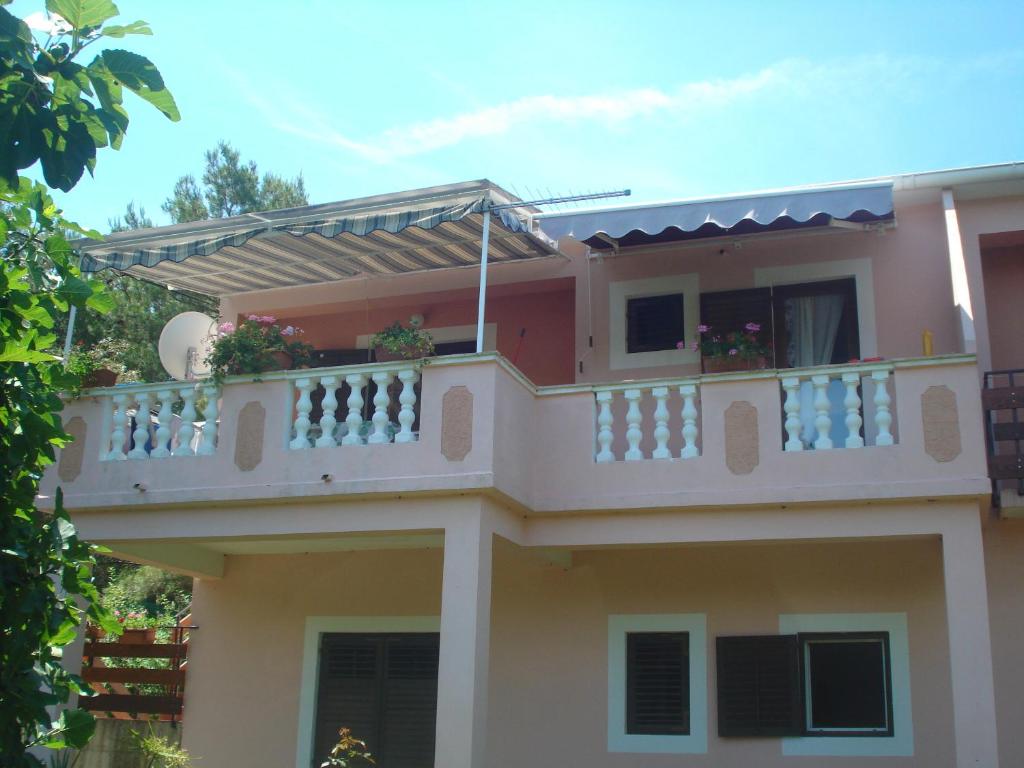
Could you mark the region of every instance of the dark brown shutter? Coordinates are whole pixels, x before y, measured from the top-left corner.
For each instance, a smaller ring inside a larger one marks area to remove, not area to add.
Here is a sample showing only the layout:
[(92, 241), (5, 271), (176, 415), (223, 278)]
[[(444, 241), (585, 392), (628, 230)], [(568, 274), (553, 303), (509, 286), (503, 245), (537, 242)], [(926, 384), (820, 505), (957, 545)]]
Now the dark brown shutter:
[(803, 731), (803, 711), (799, 641), (796, 635), (754, 636), (718, 637), (716, 642), (718, 701), (718, 732), (720, 736), (779, 736), (800, 735)]
[(684, 338), (684, 294), (668, 294), (666, 295), (629, 298), (626, 307), (627, 329), (627, 353), (635, 353), (676, 349), (677, 343), (690, 341)]
[(723, 335), (730, 332), (742, 332), (747, 324), (752, 322), (760, 325), (759, 338), (772, 356), (773, 340), (773, 322), (771, 288), (750, 289), (703, 293), (700, 298), (700, 324), (710, 326), (712, 334)]
[(689, 634), (684, 632), (654, 632), (650, 633), (627, 633), (627, 713), (627, 734), (686, 734), (690, 733), (689, 700)]
[(348, 726), (353, 736), (366, 742), (381, 768), (425, 768), (433, 765), (435, 734), (439, 638), (438, 634), (356, 634), (340, 633), (324, 635), (321, 644), (313, 759), (312, 766), (319, 766), (337, 741), (339, 728)]

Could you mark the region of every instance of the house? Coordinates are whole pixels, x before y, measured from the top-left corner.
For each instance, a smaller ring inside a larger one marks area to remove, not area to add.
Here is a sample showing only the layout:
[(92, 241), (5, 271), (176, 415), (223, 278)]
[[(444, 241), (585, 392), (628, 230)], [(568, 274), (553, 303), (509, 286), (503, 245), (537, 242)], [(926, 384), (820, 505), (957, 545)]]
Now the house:
[[(87, 268), (109, 268), (220, 298), (223, 319), (266, 313), (302, 328), (320, 353), (318, 367), (228, 379), (219, 392), (200, 380), (89, 391), (65, 408), (65, 426), (75, 439), (44, 478), (39, 503), (50, 504), (58, 484), (83, 534), (125, 558), (195, 576), (184, 745), (207, 766), (317, 766), (343, 724), (368, 741), (382, 767), (515, 768), (522, 766), (1010, 766), (1024, 763), (1024, 674), (1018, 647), (1024, 620), (1020, 380), (989, 372), (1024, 369), (1024, 165), (1004, 164), (704, 199), (543, 213), (487, 181), (114, 235), (84, 251)], [(692, 346), (704, 324), (711, 335), (759, 324), (766, 366), (715, 374)], [(369, 337), (384, 326), (414, 317), (433, 333), (441, 353), (426, 363), (370, 362)], [(489, 225), (485, 309), (477, 347), (484, 222)]]

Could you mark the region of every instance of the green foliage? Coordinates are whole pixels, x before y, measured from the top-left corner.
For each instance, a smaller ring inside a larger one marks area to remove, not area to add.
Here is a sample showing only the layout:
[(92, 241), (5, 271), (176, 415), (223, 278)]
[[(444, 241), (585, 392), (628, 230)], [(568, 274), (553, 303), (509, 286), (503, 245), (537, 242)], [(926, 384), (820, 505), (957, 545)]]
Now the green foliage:
[(159, 618), (161, 626), (174, 623), (174, 616), (187, 607), (191, 601), (192, 581), (191, 577), (172, 574), (150, 566), (142, 566), (114, 561), (110, 567), (109, 583), (102, 588), (102, 604), (116, 615), (126, 616), (130, 613), (144, 613), (148, 617)]
[(704, 325), (698, 325), (699, 341), (693, 343), (694, 351), (699, 350), (704, 358), (728, 358), (735, 357), (748, 361), (769, 355), (769, 349), (759, 338), (761, 328), (759, 324), (750, 322), (742, 329), (717, 329)]
[(366, 766), (372, 766), (376, 764), (365, 742), (353, 737), (349, 728), (340, 728), (339, 733), (339, 741), (332, 749), (327, 759), (321, 764), (320, 768), (360, 768)]
[(184, 175), (177, 181), (172, 195), (162, 206), (175, 223), (227, 217), (255, 211), (263, 211), (305, 205), (308, 201), (302, 174), (291, 180), (266, 172), (261, 179), (255, 162), (243, 163), (239, 152), (222, 140), (216, 147), (205, 154), (205, 167), (201, 188), (192, 175)]
[(308, 364), (312, 356), (313, 348), (296, 337), (302, 333), (301, 329), (290, 326), (281, 327), (274, 317), (250, 315), (236, 327), (230, 322), (221, 324), (206, 363), (210, 366), (212, 379), (218, 387), (228, 375), (257, 373), (278, 368), (273, 353), (283, 352), (291, 356), (293, 366)]
[(170, 741), (167, 737), (161, 736), (154, 731), (152, 723), (145, 734), (133, 729), (128, 732), (133, 747), (143, 756), (143, 768), (188, 768), (192, 765), (191, 758), (186, 750)]
[(25, 22), (0, 6), (0, 176), (12, 189), (18, 185), (18, 171), (40, 163), (47, 186), (68, 191), (78, 182), (85, 170), (94, 171), (97, 150), (104, 147), (120, 148), (130, 120), (122, 102), (125, 87), (175, 121), (181, 119), (174, 101), (156, 67), (142, 55), (114, 48), (100, 51), (87, 66), (74, 61), (88, 47), (105, 38), (122, 38), (130, 34), (152, 34), (146, 22), (137, 21), (127, 25), (103, 26), (119, 12), (111, 0), (46, 0), (50, 26), (36, 36)]
[(78, 271), (65, 232), (98, 236), (63, 218), (44, 186), (19, 176), (17, 171), (40, 164), (47, 185), (67, 191), (95, 164), (97, 148), (120, 145), (129, 121), (121, 99), (125, 87), (152, 103), (174, 121), (178, 112), (156, 69), (145, 57), (114, 50), (100, 51), (87, 67), (73, 61), (83, 50), (105, 37), (149, 33), (143, 22), (112, 28), (102, 26), (118, 13), (110, 0), (48, 0), (49, 28), (38, 41), (27, 25), (0, 5), (0, 584), (0, 750), (5, 768), (43, 765), (27, 749), (39, 745), (57, 749), (84, 746), (95, 728), (93, 716), (81, 710), (66, 710), (52, 723), (47, 707), (62, 705), (74, 693), (90, 695), (82, 679), (62, 669), (59, 655), (86, 619), (116, 634), (120, 626), (101, 604), (91, 573), (97, 550), (79, 538), (57, 490), (48, 514), (34, 508), (39, 480), (45, 467), (55, 461), (54, 449), (68, 442), (58, 417), (63, 405), (59, 393), (80, 383), (50, 350), (57, 344), (56, 324), (74, 305), (83, 316), (109, 310), (113, 303), (100, 282), (85, 280)]
[(403, 326), (400, 321), (395, 322), (376, 334), (371, 341), (371, 347), (382, 350), (407, 359), (415, 359), (429, 356), (434, 354), (434, 347), (432, 339), (429, 333), (418, 328)]
[[(127, 339), (106, 337), (90, 347), (82, 341), (72, 349), (65, 364), (66, 370), (83, 381), (88, 386), (86, 379), (97, 370), (105, 369), (117, 374), (119, 383), (134, 382), (141, 380), (139, 372), (128, 368), (124, 360), (131, 356), (131, 347)], [(73, 388), (72, 393), (78, 394)]]

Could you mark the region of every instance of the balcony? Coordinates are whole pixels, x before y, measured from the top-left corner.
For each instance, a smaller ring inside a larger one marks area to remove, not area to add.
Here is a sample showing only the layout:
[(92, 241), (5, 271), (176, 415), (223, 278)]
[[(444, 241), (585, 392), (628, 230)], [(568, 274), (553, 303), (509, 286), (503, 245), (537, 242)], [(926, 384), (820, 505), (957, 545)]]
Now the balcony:
[[(536, 387), (498, 354), (438, 357), (423, 365), (389, 363), (281, 372), (229, 379), (218, 394), (205, 382), (129, 385), (91, 391), (66, 406), (65, 427), (76, 439), (44, 477), (40, 502), (45, 506), (59, 483), (70, 509), (134, 509), (155, 506), (202, 507), (305, 500), (479, 492), (492, 495), (533, 515), (572, 511), (787, 504), (986, 495), (989, 489), (978, 378), (973, 356), (960, 355), (807, 369), (755, 371), (676, 379)], [(148, 424), (137, 414), (151, 413)]]

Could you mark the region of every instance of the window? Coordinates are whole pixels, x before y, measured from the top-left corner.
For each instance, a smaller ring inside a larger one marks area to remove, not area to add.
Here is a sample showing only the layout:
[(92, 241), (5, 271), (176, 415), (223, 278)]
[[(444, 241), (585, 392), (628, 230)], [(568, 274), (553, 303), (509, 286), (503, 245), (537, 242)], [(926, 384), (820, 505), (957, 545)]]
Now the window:
[(783, 736), (800, 734), (802, 730), (803, 708), (798, 637), (792, 636), (717, 637), (716, 652), (718, 691), (718, 730), (721, 737), (748, 736)]
[(707, 749), (706, 617), (702, 614), (672, 614), (668, 615), (617, 615), (609, 617), (608, 658), (608, 752), (637, 753), (704, 753)]
[(821, 735), (893, 735), (888, 633), (852, 634), (811, 634), (799, 636), (803, 650), (804, 686), (806, 701), (806, 732)]
[(684, 632), (664, 632), (660, 633), (628, 633), (626, 637), (627, 659), (627, 734), (688, 734), (690, 729), (689, 704), (689, 634)]
[(627, 330), (627, 353), (632, 354), (646, 352), (653, 352), (676, 349), (678, 342), (685, 341), (684, 324), (684, 296), (680, 293), (663, 295), (627, 298), (626, 314)]

